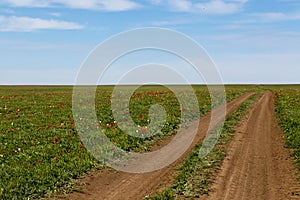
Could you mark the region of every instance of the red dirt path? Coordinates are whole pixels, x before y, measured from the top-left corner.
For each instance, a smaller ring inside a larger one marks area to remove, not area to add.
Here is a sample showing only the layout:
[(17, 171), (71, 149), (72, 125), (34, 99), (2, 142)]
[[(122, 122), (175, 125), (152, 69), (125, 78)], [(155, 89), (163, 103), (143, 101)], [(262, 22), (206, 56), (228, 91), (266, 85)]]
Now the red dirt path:
[(213, 192), (209, 194), (209, 197), (203, 199), (216, 200), (240, 200), (244, 199), (251, 200), (277, 200), (300, 199), (300, 183), (296, 180), (297, 176), (293, 172), (297, 171), (293, 164), (293, 160), (289, 155), (288, 149), (284, 148), (283, 134), (276, 122), (274, 110), (274, 98), (272, 92), (266, 92), (259, 100), (251, 111), (248, 117), (237, 130), (235, 137), (231, 143), (229, 149), (229, 154), (225, 160), (213, 186)]

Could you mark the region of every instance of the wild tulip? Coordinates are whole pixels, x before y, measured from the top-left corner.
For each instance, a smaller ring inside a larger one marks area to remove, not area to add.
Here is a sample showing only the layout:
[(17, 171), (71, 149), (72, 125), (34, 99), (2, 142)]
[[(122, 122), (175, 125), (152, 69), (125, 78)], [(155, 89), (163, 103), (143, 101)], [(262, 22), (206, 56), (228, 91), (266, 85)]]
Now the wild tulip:
[(144, 133), (148, 132), (147, 131), (147, 128), (145, 127), (141, 127), (141, 131)]

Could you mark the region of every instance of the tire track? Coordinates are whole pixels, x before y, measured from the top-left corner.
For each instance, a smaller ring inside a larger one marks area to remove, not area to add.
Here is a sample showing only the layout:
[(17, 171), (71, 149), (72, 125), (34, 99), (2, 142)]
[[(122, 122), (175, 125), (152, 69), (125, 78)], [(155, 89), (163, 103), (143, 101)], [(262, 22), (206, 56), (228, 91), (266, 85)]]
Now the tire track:
[(300, 185), (293, 173), (296, 169), (292, 162), (292, 158), (289, 158), (288, 150), (284, 148), (284, 142), (282, 138), (283, 134), (276, 122), (274, 110), (274, 98), (272, 93), (268, 91), (257, 101), (254, 107), (251, 111), (248, 117), (237, 130), (235, 137), (230, 145), (228, 155), (224, 162), (221, 170), (212, 187), (213, 191), (207, 199), (216, 200), (220, 199), (229, 200), (241, 200), (245, 199), (258, 200), (262, 199), (271, 200), (275, 200), (300, 199), (300, 196), (294, 196), (292, 192), (299, 191)]

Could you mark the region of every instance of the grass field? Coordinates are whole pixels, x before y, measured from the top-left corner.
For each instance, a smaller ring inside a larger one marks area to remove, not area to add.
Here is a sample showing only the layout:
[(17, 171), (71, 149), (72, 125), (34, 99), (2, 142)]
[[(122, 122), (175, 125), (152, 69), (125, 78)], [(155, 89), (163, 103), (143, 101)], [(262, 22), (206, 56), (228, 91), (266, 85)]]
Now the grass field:
[[(80, 137), (76, 130), (72, 112), (72, 87), (64, 86), (0, 86), (0, 142), (0, 177), (0, 199), (18, 199), (39, 198), (52, 193), (62, 192), (62, 188), (71, 191), (73, 186), (68, 187), (69, 181), (80, 176), (91, 169), (100, 169), (104, 168), (103, 164), (92, 157), (81, 142)], [(112, 86), (105, 86), (97, 88), (96, 101), (96, 108), (98, 120), (98, 126), (105, 130), (105, 133), (115, 145), (125, 150), (141, 152), (148, 151), (152, 145), (174, 134), (180, 123), (180, 105), (174, 93), (163, 86), (146, 86), (138, 89), (131, 98), (130, 105), (130, 115), (134, 122), (140, 126), (140, 132), (148, 131), (145, 129), (149, 123), (149, 115), (148, 111), (151, 105), (159, 103), (166, 109), (167, 115), (166, 123), (159, 134), (145, 139), (124, 134), (113, 117), (111, 109), (111, 98)], [(241, 86), (226, 86), (227, 102), (249, 91), (258, 91), (268, 88), (276, 90), (277, 102), (276, 107), (281, 125), (287, 133), (287, 140), (290, 147), (296, 148), (295, 157), (299, 160), (299, 94), (299, 90), (279, 90), (277, 86), (266, 86), (260, 87), (239, 85)], [(201, 116), (211, 110), (210, 96), (205, 86), (193, 86), (196, 92)], [(193, 115), (188, 119), (193, 120)]]
[[(283, 131), (286, 133), (285, 137), (287, 144), (288, 147), (294, 149), (293, 154), (296, 160), (296, 162), (300, 170), (300, 91), (300, 87), (293, 87), (295, 88), (283, 89), (279, 89), (275, 90), (276, 99), (276, 103), (275, 107), (280, 126), (281, 126)], [(300, 176), (299, 179), (300, 181)]]

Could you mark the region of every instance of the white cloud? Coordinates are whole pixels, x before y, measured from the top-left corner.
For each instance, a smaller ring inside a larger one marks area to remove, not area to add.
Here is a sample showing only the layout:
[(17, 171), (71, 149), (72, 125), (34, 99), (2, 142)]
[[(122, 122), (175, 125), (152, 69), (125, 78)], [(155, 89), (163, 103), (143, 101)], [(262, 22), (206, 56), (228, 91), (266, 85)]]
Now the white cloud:
[(103, 6), (104, 10), (111, 11), (122, 11), (135, 9), (139, 7), (140, 7), (140, 5), (134, 2), (127, 0), (113, 0), (115, 1), (109, 0), (104, 0), (100, 3), (99, 7), (101, 10), (101, 3)]
[(20, 7), (31, 7), (29, 6), (36, 7), (44, 7), (48, 5), (47, 1), (43, 0), (3, 0), (0, 4), (9, 4), (13, 6)]
[[(66, 7), (76, 9), (100, 10), (109, 11), (122, 11), (136, 9), (143, 6), (133, 0), (1, 0), (0, 4), (9, 5), (17, 7)], [(186, 12), (198, 12), (210, 14), (229, 14), (239, 12), (243, 6), (248, 0), (205, 0), (200, 2), (196, 2), (192, 0), (146, 0), (151, 4), (156, 5), (164, 5), (168, 6), (171, 10), (175, 11)]]
[(273, 12), (270, 12), (266, 13), (255, 13), (250, 15), (253, 16), (257, 18), (257, 20), (264, 22), (274, 22), (278, 21), (293, 20), (300, 20), (300, 14), (298, 13), (291, 13)]
[(84, 26), (71, 22), (55, 20), (52, 19), (48, 20), (37, 18), (23, 17), (9, 16), (11, 17), (4, 16), (0, 16), (0, 31), (11, 31), (24, 32), (28, 32), (41, 29), (45, 29), (66, 30), (75, 30), (84, 28), (82, 27)]
[(239, 1), (231, 1), (231, 2), (220, 0), (211, 0), (211, 1), (204, 3), (197, 3), (194, 5), (197, 10), (201, 10), (202, 9), (204, 13), (213, 14), (230, 14), (239, 12), (242, 8), (243, 4), (244, 4), (248, 1), (243, 0)]
[(2, 0), (0, 4), (8, 4), (12, 6), (19, 7), (57, 7), (61, 6), (77, 9), (100, 10), (111, 11), (121, 11), (134, 9), (139, 7), (139, 4), (136, 3), (130, 0), (77, 0)]
[(156, 5), (159, 4), (164, 4), (170, 7), (173, 11), (202, 13), (211, 14), (229, 14), (236, 13), (242, 10), (244, 4), (248, 2), (248, 0), (207, 0), (203, 2), (194, 2), (191, 0), (149, 0), (151, 3)]
[(191, 11), (192, 9), (193, 4), (190, 1), (186, 0), (169, 0), (168, 2), (170, 6), (171, 4), (172, 9), (174, 9), (178, 11)]

